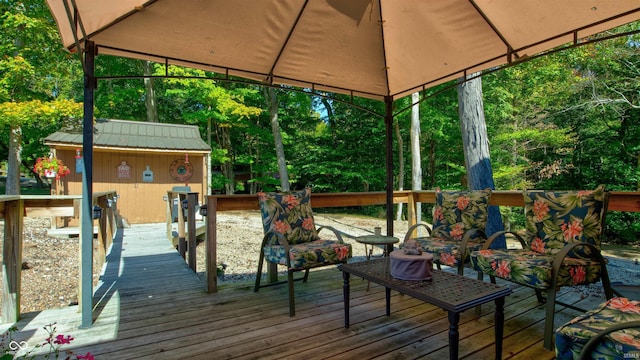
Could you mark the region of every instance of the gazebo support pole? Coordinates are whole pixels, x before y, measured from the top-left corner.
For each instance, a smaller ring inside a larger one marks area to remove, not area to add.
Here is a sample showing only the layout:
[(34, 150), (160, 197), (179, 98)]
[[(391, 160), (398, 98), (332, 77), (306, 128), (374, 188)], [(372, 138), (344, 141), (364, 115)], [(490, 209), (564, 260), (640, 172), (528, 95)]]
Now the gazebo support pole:
[(96, 87), (95, 68), (95, 42), (86, 40), (84, 49), (85, 59), (84, 108), (83, 131), (83, 156), (84, 166), (82, 174), (81, 239), (80, 250), (81, 264), (80, 275), (80, 303), (82, 318), (80, 328), (87, 328), (92, 326), (93, 268), (93, 232), (92, 185), (93, 139), (94, 93)]
[[(393, 236), (394, 232), (393, 225), (393, 192), (394, 188), (393, 173), (393, 98), (390, 96), (385, 96), (384, 100), (385, 104), (385, 121), (386, 143), (386, 207), (387, 229), (387, 236)], [(389, 250), (388, 248), (389, 253), (392, 249), (392, 244)]]

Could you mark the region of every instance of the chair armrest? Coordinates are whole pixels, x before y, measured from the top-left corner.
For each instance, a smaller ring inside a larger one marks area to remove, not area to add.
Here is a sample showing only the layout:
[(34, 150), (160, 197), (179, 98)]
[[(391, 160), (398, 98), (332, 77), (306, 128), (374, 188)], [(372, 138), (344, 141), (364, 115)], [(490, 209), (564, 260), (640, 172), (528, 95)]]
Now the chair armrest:
[(640, 321), (629, 321), (627, 322), (619, 323), (611, 326), (598, 333), (587, 342), (583, 348), (580, 355), (579, 359), (591, 359), (591, 355), (595, 347), (602, 338), (607, 335), (613, 332), (625, 329), (632, 328), (640, 328)]
[[(321, 230), (326, 229), (333, 232), (335, 235), (339, 243), (345, 244), (344, 243), (342, 236), (342, 232), (341, 232), (333, 227), (325, 225), (326, 226), (321, 226), (317, 228), (317, 233), (319, 234)], [(346, 236), (348, 235), (346, 234), (345, 234)]]
[[(290, 244), (289, 246), (288, 242), (284, 236), (280, 233), (273, 231), (269, 231), (264, 235), (263, 240), (261, 246), (262, 249), (266, 246), (271, 245), (278, 244), (284, 247), (287, 253), (288, 253), (290, 249)], [(275, 242), (273, 239), (275, 236)]]
[(467, 250), (468, 242), (471, 241), (472, 237), (473, 236), (477, 234), (478, 235), (475, 239), (478, 237), (484, 239), (481, 242), (489, 241), (487, 239), (486, 233), (482, 230), (478, 229), (471, 229), (467, 231), (466, 231), (460, 243), (459, 250), (460, 253), (463, 260), (466, 258), (467, 254)]
[(527, 248), (527, 245), (523, 238), (517, 233), (512, 231), (506, 230), (504, 231), (499, 231), (491, 235), (484, 244), (483, 246), (483, 250), (488, 250), (494, 241), (498, 238), (503, 235), (510, 234), (514, 236), (519, 242), (522, 248), (523, 249)]
[(417, 223), (419, 224), (415, 224), (408, 228), (408, 229), (403, 240), (403, 243), (412, 238), (412, 233), (417, 229), (420, 227), (424, 227), (427, 231), (429, 235), (430, 238), (431, 236), (431, 229), (428, 224), (424, 223)]
[(579, 243), (571, 243), (564, 246), (559, 252), (555, 254), (554, 259), (554, 266), (562, 264), (565, 258), (569, 257), (569, 253), (577, 247), (585, 247), (589, 248), (590, 252), (590, 256), (585, 256), (577, 255), (581, 258), (592, 259), (604, 264), (605, 262), (604, 258), (602, 257), (601, 250), (592, 244), (588, 243), (581, 242)]
[(589, 248), (591, 251), (590, 257), (582, 257), (597, 260), (601, 267), (601, 272), (600, 277), (603, 284), (606, 299), (611, 299), (613, 296), (613, 291), (610, 284), (605, 260), (604, 259), (599, 248), (592, 244), (582, 242), (578, 243), (573, 243), (565, 245), (554, 257), (552, 275), (551, 288), (557, 288), (557, 276), (560, 268), (565, 259), (575, 248), (580, 246)]

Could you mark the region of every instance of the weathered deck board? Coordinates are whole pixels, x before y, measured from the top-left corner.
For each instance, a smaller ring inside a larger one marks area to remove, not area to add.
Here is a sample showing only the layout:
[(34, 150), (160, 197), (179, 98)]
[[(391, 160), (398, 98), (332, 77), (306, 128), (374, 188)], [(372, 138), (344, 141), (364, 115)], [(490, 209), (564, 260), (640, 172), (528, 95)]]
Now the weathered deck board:
[[(45, 337), (39, 327), (57, 320), (59, 332), (75, 337), (72, 349), (76, 354), (92, 353), (98, 359), (138, 358), (143, 359), (217, 359), (221, 358), (266, 359), (296, 358), (317, 359), (334, 358), (381, 359), (448, 358), (448, 323), (446, 311), (393, 291), (391, 317), (384, 316), (384, 289), (374, 283), (367, 292), (367, 282), (352, 276), (351, 283), (351, 327), (344, 329), (344, 320), (341, 273), (334, 267), (312, 272), (307, 283), (296, 282), (296, 317), (288, 317), (286, 286), (264, 288), (254, 294), (252, 284), (224, 285), (214, 294), (205, 293), (203, 280), (191, 271), (166, 238), (163, 225), (125, 229), (123, 238), (115, 241), (96, 294), (95, 325), (89, 329), (78, 329), (81, 319), (76, 306), (24, 315), (15, 338), (31, 344), (39, 343)], [(554, 358), (554, 353), (543, 349), (544, 307), (537, 303), (533, 290), (505, 283), (513, 288), (514, 293), (506, 299), (503, 357), (515, 359)], [(473, 311), (462, 313), (460, 321), (460, 358), (485, 359), (494, 357), (494, 304), (490, 303), (482, 306), (482, 316), (477, 319)], [(563, 301), (594, 306), (604, 299), (591, 296), (584, 299), (578, 291), (562, 291), (560, 297)], [(576, 316), (576, 311), (557, 307), (556, 325)], [(467, 275), (475, 278), (475, 274), (469, 270)]]

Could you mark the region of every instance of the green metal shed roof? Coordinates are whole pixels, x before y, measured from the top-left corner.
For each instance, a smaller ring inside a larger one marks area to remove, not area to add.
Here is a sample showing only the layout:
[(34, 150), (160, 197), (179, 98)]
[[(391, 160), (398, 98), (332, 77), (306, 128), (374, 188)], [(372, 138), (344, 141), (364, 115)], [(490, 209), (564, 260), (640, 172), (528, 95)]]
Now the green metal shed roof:
[[(198, 126), (147, 122), (106, 119), (97, 119), (94, 125), (94, 148), (122, 148), (146, 150), (187, 151), (208, 152), (212, 149), (200, 136)], [(82, 146), (83, 138), (82, 133), (73, 133), (59, 131), (45, 137), (45, 144), (61, 146)]]

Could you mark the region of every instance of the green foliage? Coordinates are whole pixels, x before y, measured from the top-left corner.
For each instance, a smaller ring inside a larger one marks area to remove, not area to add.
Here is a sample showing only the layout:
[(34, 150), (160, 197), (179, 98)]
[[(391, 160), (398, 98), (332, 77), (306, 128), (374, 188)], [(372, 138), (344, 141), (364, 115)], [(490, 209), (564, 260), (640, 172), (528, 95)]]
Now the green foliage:
[(640, 213), (635, 213), (611, 212), (607, 214), (607, 227), (605, 228), (604, 241), (613, 244), (621, 244), (625, 245), (627, 244), (638, 245), (640, 242), (639, 236), (640, 232)]
[(61, 99), (57, 99), (52, 101), (46, 102), (36, 100), (21, 102), (8, 102), (0, 103), (0, 129), (2, 129), (0, 139), (4, 144), (8, 144), (9, 138), (9, 128), (12, 126), (18, 126), (22, 127), (23, 133), (23, 159), (30, 164), (34, 164), (37, 158), (49, 153), (48, 147), (43, 144), (41, 140), (48, 135), (62, 128), (67, 128), (74, 127), (81, 118), (82, 112), (82, 104), (67, 100)]
[[(604, 183), (611, 190), (637, 191), (640, 180), (640, 51), (640, 34), (585, 46), (543, 57), (483, 76), (484, 105), (496, 189), (588, 189)], [(54, 23), (44, 2), (32, 0), (20, 2), (3, 2), (0, 15), (0, 128), (1, 154), (7, 148), (9, 127), (17, 125), (23, 128), (24, 156), (31, 163), (48, 152), (40, 140), (62, 126), (78, 126), (80, 104), (74, 102), (82, 97), (82, 71), (76, 56), (61, 51)], [(369, 112), (384, 113), (383, 102), (338, 95), (334, 100), (311, 96), (284, 87), (278, 90), (278, 115), (292, 188), (313, 185), (315, 192), (383, 191), (386, 187), (385, 132), (384, 119)], [(201, 79), (215, 74), (154, 63), (154, 74), (159, 76), (167, 73), (174, 77), (152, 80), (161, 122), (195, 124), (211, 146), (213, 171), (221, 174), (212, 181), (212, 186), (236, 184), (229, 170), (249, 175), (246, 191), (278, 189), (277, 164), (268, 109), (262, 88), (256, 85)], [(448, 83), (424, 91), (420, 96), (430, 96), (420, 107), (423, 189), (458, 189), (466, 187), (463, 148), (457, 110), (457, 93), (454, 84)], [(146, 118), (144, 81), (138, 77), (143, 73), (142, 61), (99, 55), (96, 64), (97, 76), (118, 75), (131, 78), (101, 80), (96, 91), (96, 117), (140, 120)], [(395, 102), (394, 112), (404, 144), (405, 164), (398, 164), (398, 144), (394, 136), (393, 147), (396, 179), (401, 165), (406, 175), (411, 173), (409, 146), (410, 114), (410, 96)], [(611, 241), (636, 242), (640, 234), (638, 214), (614, 213), (607, 218)], [(520, 225), (522, 215), (502, 208), (506, 228)], [(380, 207), (373, 207), (366, 212), (384, 214)], [(403, 187), (410, 188), (411, 177), (407, 175)], [(425, 206), (425, 219), (430, 218), (429, 207)], [(626, 27), (637, 30), (638, 23)]]
[(74, 119), (79, 119), (81, 104), (72, 101), (78, 93), (74, 91), (74, 82), (82, 84), (77, 59), (62, 50), (56, 27), (45, 2), (37, 0), (14, 2), (3, 2), (0, 8), (0, 83), (0, 151), (4, 159), (8, 157), (10, 128), (20, 128), (22, 135), (22, 161), (32, 167), (37, 157), (45, 155), (50, 151), (42, 143), (42, 139), (58, 129), (74, 126)]

